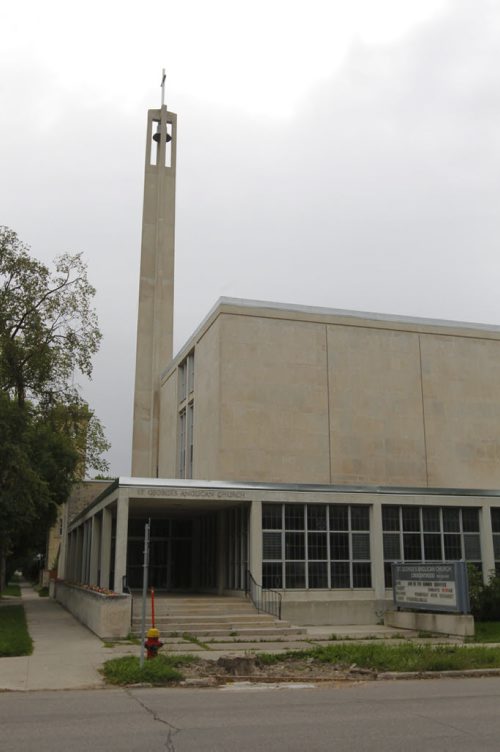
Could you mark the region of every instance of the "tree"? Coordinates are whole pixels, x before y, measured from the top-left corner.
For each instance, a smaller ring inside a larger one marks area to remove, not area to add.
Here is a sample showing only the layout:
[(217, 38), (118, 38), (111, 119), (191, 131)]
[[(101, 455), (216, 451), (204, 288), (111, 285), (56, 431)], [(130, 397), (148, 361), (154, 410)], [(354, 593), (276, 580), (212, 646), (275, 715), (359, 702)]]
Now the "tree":
[(10, 229), (0, 227), (0, 591), (4, 585), (6, 557), (17, 553), (54, 521), (58, 506), (67, 499), (73, 482), (84, 477), (88, 470), (107, 471), (107, 463), (101, 455), (109, 446), (99, 421), (82, 398), (73, 382), (75, 370), (89, 377), (92, 372), (92, 357), (97, 351), (101, 337), (92, 303), (95, 291), (88, 281), (86, 267), (80, 254), (56, 258), (54, 271), (29, 255), (28, 249)]

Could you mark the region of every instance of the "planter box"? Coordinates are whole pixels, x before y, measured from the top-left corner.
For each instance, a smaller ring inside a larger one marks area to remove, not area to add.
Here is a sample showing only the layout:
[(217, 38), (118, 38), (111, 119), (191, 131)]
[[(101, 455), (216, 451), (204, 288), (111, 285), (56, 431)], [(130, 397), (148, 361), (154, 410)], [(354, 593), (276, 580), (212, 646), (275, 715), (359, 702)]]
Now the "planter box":
[(67, 584), (63, 581), (57, 581), (55, 587), (55, 598), (60, 603), (82, 623), (102, 639), (111, 639), (124, 638), (129, 634), (131, 625), (131, 611), (132, 599), (130, 595), (126, 594), (105, 595), (85, 588)]
[(474, 617), (470, 615), (450, 614), (431, 612), (387, 611), (384, 617), (384, 622), (385, 626), (450, 635), (463, 636), (473, 636), (475, 632)]

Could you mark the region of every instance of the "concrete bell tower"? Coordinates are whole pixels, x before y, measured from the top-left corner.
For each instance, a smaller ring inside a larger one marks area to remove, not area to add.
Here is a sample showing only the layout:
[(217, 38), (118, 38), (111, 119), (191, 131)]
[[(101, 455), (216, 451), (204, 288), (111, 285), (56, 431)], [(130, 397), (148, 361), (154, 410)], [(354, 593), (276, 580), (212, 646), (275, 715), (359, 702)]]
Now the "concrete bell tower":
[(177, 135), (176, 115), (168, 111), (164, 101), (165, 71), (163, 71), (161, 88), (162, 94), (160, 110), (148, 110), (141, 254), (133, 424), (132, 477), (157, 477), (158, 455), (159, 406), (160, 374), (173, 355), (174, 256), (175, 228), (176, 148)]

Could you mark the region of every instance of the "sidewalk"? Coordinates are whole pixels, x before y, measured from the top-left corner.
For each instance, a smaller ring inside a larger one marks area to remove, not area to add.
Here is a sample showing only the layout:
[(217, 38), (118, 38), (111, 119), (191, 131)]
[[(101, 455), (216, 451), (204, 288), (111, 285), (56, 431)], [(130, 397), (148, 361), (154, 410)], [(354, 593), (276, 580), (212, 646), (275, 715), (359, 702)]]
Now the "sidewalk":
[(105, 684), (97, 670), (109, 656), (101, 640), (80, 623), (55, 600), (41, 597), (27, 585), (22, 585), (22, 599), (12, 599), (12, 604), (21, 602), (24, 606), (30, 634), (34, 643), (34, 650), (31, 656), (0, 658), (0, 691), (6, 690), (76, 689), (101, 687)]

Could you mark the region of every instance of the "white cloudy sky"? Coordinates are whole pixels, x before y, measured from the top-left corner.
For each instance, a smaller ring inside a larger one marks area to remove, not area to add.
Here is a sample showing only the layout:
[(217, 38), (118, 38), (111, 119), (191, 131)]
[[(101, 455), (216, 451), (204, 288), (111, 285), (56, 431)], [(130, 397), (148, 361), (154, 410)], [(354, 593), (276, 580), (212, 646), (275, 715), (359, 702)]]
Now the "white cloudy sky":
[(179, 117), (176, 270), (175, 341), (179, 348), (220, 295), (500, 324), (500, 4), (494, 0), (220, 0), (152, 0), (148, 2), (26, 0), (0, 8), (0, 223), (13, 228), (38, 257), (49, 260), (63, 251), (84, 251), (98, 295), (96, 301), (104, 337), (91, 384), (84, 384), (85, 394), (108, 430), (112, 474), (129, 474), (146, 109), (159, 105), (161, 67), (167, 67), (167, 104)]

